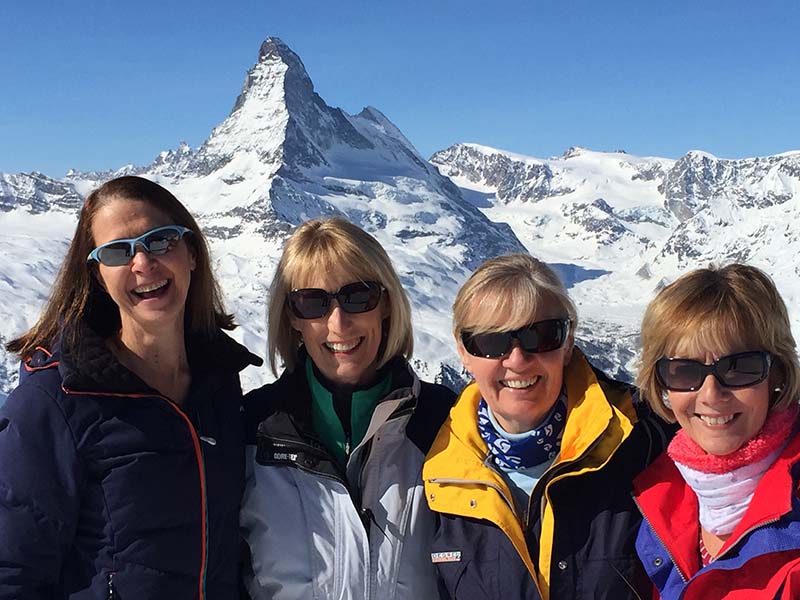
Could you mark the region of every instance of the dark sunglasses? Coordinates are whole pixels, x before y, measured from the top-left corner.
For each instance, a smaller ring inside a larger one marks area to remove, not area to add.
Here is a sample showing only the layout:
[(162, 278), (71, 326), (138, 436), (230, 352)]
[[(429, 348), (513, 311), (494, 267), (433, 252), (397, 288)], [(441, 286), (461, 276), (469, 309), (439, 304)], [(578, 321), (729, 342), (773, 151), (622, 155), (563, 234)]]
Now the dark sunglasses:
[(707, 376), (712, 373), (721, 386), (732, 388), (741, 388), (756, 385), (767, 378), (772, 362), (772, 356), (767, 351), (748, 351), (725, 356), (708, 365), (695, 360), (676, 358), (662, 358), (656, 362), (656, 377), (661, 386), (668, 390), (680, 392), (695, 391), (701, 388)]
[(95, 248), (89, 255), (86, 261), (95, 261), (106, 266), (123, 266), (129, 264), (135, 255), (137, 245), (141, 247), (149, 254), (160, 256), (165, 254), (172, 250), (186, 234), (193, 233), (190, 229), (177, 225), (169, 225), (153, 229), (136, 238), (114, 240)]
[(468, 353), (474, 356), (485, 358), (500, 358), (511, 352), (513, 339), (517, 339), (522, 350), (528, 353), (540, 353), (552, 351), (561, 347), (567, 338), (571, 321), (567, 319), (550, 319), (532, 323), (514, 331), (491, 332), (474, 334), (467, 331), (462, 331), (461, 338), (463, 344)]
[(371, 281), (365, 282), (356, 282), (345, 285), (335, 292), (329, 292), (323, 289), (315, 288), (304, 288), (292, 290), (288, 295), (288, 303), (294, 315), (301, 319), (317, 319), (330, 313), (332, 300), (335, 299), (342, 310), (349, 314), (356, 314), (368, 312), (376, 308), (385, 289), (378, 283)]

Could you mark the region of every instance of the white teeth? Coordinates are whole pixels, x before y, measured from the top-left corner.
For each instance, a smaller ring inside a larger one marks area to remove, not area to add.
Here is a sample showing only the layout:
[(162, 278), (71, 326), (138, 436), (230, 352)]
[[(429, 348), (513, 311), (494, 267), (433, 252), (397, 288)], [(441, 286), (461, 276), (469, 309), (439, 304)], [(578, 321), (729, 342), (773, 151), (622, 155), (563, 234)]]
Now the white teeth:
[(514, 389), (524, 389), (533, 385), (538, 381), (539, 377), (535, 377), (528, 380), (502, 380), (501, 383), (506, 387)]
[(360, 340), (356, 340), (356, 341), (344, 343), (338, 342), (326, 342), (325, 344), (328, 348), (334, 352), (347, 352), (355, 348), (360, 342)]
[(133, 291), (140, 294), (143, 293), (154, 291), (163, 287), (168, 284), (168, 280), (164, 280), (150, 284), (141, 286), (134, 289)]
[(715, 417), (703, 415), (698, 415), (699, 418), (705, 423), (709, 425), (723, 425), (731, 421), (735, 418), (735, 415), (728, 415)]

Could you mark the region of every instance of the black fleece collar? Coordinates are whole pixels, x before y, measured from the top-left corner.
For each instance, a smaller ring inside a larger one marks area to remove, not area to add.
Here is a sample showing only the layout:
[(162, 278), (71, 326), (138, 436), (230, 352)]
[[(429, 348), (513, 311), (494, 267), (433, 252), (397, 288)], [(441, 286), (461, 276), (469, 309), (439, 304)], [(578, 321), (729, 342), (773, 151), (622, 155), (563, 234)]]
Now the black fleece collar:
[[(59, 369), (64, 387), (73, 391), (118, 393), (123, 394), (158, 394), (139, 377), (122, 365), (106, 344), (105, 340), (86, 324), (80, 324), (74, 344), (57, 343), (59, 357)], [(192, 373), (215, 371), (225, 373), (237, 373), (250, 364), (259, 366), (263, 361), (220, 330), (210, 339), (194, 336), (186, 336), (187, 355)], [(69, 339), (69, 335), (61, 339)]]

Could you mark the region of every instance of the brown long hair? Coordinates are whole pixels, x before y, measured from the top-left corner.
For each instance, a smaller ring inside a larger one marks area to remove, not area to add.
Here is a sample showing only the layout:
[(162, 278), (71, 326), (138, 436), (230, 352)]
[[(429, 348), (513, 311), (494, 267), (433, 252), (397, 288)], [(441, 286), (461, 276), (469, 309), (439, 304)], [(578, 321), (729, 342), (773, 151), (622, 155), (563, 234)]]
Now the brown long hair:
[(185, 237), (195, 256), (196, 266), (193, 272), (186, 302), (185, 321), (186, 333), (210, 337), (219, 328), (230, 330), (236, 326), (232, 315), (225, 312), (220, 289), (212, 271), (207, 243), (196, 221), (174, 195), (160, 185), (141, 177), (123, 176), (106, 182), (88, 196), (81, 210), (74, 236), (61, 266), (50, 296), (38, 321), (27, 333), (7, 343), (6, 349), (19, 355), (23, 360), (29, 357), (37, 346), (49, 346), (61, 334), (71, 337), (67, 342), (74, 342), (77, 322), (84, 321), (100, 335), (106, 337), (116, 334), (121, 325), (118, 307), (96, 280), (96, 263), (87, 263), (87, 257), (96, 245), (92, 233), (92, 222), (98, 210), (113, 200), (127, 200), (147, 203), (167, 215), (175, 224), (189, 228), (194, 233)]

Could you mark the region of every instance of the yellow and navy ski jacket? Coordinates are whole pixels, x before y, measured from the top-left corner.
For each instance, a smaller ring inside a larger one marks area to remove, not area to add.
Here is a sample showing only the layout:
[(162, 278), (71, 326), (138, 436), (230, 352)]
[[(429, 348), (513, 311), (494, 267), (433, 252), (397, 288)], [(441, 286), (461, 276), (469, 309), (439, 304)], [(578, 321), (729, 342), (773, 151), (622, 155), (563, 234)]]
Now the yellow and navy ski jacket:
[(536, 485), (527, 506), (515, 506), (511, 491), (503, 475), (490, 464), (487, 447), (477, 429), (477, 408), (481, 396), (475, 382), (465, 388), (429, 451), (423, 471), (427, 503), (440, 516), (430, 559), (437, 565), (441, 597), (461, 600), (483, 598), (559, 600), (563, 599), (600, 598), (619, 600), (649, 597), (652, 589), (636, 556), (634, 544), (641, 517), (631, 497), (632, 479), (663, 451), (669, 439), (668, 427), (633, 398), (630, 386), (609, 379), (593, 368), (577, 348), (564, 373), (568, 410), (560, 455)]

